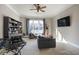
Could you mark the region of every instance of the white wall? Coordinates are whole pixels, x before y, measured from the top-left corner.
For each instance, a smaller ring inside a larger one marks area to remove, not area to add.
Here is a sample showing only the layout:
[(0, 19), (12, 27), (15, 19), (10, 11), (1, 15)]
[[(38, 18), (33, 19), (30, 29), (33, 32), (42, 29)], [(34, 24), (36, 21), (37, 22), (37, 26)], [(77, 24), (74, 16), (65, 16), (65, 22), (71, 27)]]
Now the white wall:
[(49, 35), (52, 34), (52, 19), (50, 18), (46, 18), (45, 21), (48, 26), (49, 30)]
[(20, 17), (20, 21), (22, 22), (22, 32), (25, 33), (26, 33), (26, 18), (24, 17)]
[[(79, 45), (79, 5), (75, 5), (70, 8), (62, 12), (54, 17), (52, 21), (52, 26), (53, 24), (52, 29), (53, 29), (52, 33), (55, 38), (56, 38), (56, 27), (66, 41), (70, 42), (74, 44)], [(57, 27), (57, 19), (64, 17), (66, 16), (70, 16), (71, 20), (70, 18), (71, 24), (71, 26), (67, 27)]]
[(14, 19), (19, 20), (19, 15), (15, 13), (12, 9), (3, 4), (0, 4), (0, 38), (3, 38), (3, 16), (8, 16)]

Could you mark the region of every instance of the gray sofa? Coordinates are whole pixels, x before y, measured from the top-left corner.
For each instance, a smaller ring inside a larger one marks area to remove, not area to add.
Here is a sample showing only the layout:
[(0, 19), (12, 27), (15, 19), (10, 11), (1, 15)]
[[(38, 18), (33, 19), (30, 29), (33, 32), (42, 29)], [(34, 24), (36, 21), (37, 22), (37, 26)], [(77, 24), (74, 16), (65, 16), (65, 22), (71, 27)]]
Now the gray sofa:
[(37, 41), (38, 43), (38, 47), (39, 49), (44, 48), (55, 48), (56, 46), (56, 40), (52, 38), (48, 38), (39, 36)]

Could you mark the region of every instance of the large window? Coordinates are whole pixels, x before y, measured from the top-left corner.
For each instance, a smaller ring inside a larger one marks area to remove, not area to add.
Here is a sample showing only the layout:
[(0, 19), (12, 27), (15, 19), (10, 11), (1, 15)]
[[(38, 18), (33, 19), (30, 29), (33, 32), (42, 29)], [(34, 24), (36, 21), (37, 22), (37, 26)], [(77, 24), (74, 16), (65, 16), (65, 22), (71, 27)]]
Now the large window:
[(28, 33), (32, 33), (36, 35), (42, 35), (44, 32), (44, 27), (43, 22), (44, 24), (43, 20), (29, 20), (29, 27), (28, 25), (29, 29), (28, 27)]

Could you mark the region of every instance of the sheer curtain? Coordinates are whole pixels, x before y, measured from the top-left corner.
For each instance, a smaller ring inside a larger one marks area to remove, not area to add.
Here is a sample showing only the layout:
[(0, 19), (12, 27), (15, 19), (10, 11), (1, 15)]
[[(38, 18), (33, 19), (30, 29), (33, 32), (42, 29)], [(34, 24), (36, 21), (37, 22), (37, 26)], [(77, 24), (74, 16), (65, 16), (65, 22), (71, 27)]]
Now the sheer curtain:
[(45, 24), (44, 26), (45, 22), (45, 19), (41, 19), (37, 20), (30, 19), (27, 21), (27, 24), (28, 30), (25, 32), (29, 33), (27, 34), (32, 33), (36, 35), (40, 35), (44, 34), (45, 30), (44, 27), (45, 29)]

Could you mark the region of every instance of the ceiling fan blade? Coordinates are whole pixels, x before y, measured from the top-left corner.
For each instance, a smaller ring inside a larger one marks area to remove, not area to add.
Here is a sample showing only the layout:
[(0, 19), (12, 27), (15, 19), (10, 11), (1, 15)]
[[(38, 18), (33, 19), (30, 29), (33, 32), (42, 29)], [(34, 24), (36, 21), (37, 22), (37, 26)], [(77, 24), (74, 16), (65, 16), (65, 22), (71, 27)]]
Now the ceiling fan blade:
[(45, 12), (45, 11), (40, 9), (40, 11)]
[(38, 7), (37, 4), (32, 4), (37, 8)]
[(45, 11), (41, 9), (46, 8), (46, 6), (41, 7), (41, 5), (39, 4), (32, 4), (34, 5), (36, 9), (29, 9), (32, 10), (37, 10), (37, 12), (42, 11), (40, 12), (45, 12)]
[(29, 9), (32, 10), (38, 10), (36, 9)]
[(42, 6), (44, 7), (41, 7), (41, 9), (46, 8), (46, 6)]

